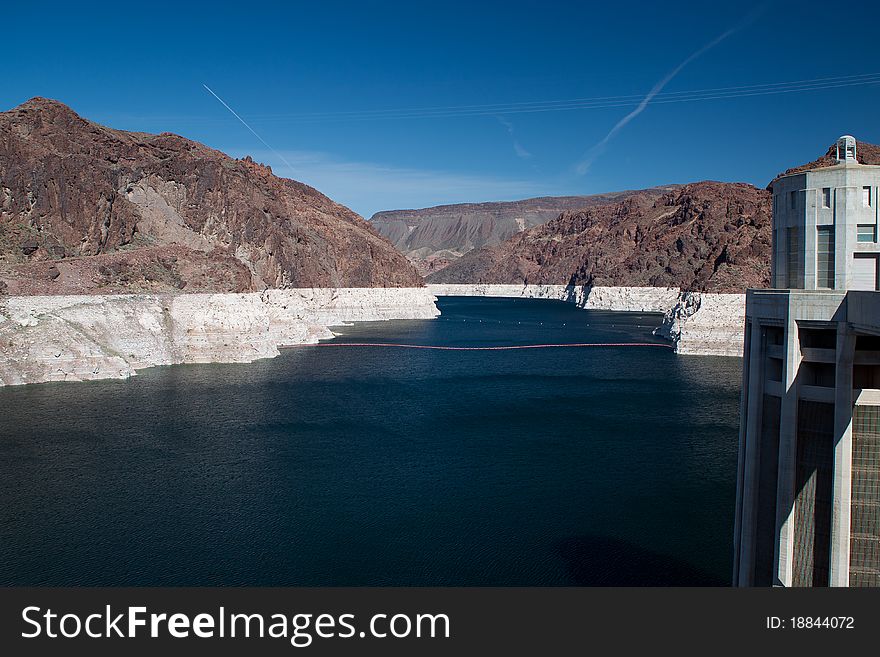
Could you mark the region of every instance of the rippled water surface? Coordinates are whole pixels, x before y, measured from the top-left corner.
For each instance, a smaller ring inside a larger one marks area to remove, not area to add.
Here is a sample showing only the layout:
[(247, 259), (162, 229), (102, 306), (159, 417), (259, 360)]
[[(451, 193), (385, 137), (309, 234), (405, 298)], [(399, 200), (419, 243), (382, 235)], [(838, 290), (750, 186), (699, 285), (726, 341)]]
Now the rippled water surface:
[[(731, 569), (740, 359), (680, 356), (659, 347), (631, 347), (464, 352), (365, 347), (301, 347), (253, 364), (172, 366), (146, 370), (131, 380), (49, 384), (0, 389), (0, 584), (103, 585), (582, 585), (727, 584)], [(365, 323), (343, 328), (338, 341), (470, 346), (543, 343), (650, 341), (657, 316), (581, 311), (559, 301), (441, 297), (438, 320)]]

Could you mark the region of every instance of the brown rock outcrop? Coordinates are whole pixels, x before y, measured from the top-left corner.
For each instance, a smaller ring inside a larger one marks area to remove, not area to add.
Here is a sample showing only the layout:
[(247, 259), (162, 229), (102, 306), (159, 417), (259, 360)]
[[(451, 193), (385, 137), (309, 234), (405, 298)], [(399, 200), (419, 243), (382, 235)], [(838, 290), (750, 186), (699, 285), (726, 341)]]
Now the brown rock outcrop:
[(701, 182), (683, 186), (658, 196), (651, 193), (636, 193), (619, 202), (563, 213), (553, 220), (518, 234), (497, 246), (473, 251), (448, 267), (427, 277), (429, 283), (508, 283), (593, 285), (602, 286), (665, 286), (713, 292), (739, 292), (748, 287), (766, 287), (769, 283), (769, 265), (771, 245), (771, 206), (769, 193), (744, 183)]
[(239, 161), (198, 143), (170, 133), (155, 135), (114, 130), (86, 120), (58, 101), (35, 98), (12, 110), (0, 113), (0, 278), (13, 294), (148, 291), (251, 291), (271, 287), (372, 287), (421, 286), (421, 278), (409, 262), (357, 214), (302, 183), (273, 176), (271, 169), (246, 158)]
[(517, 233), (549, 221), (564, 211), (580, 209), (620, 201), (636, 193), (661, 195), (677, 186), (667, 186), (638, 191), (626, 191), (580, 196), (542, 197), (513, 201), (453, 204), (419, 209), (382, 211), (372, 215), (370, 223), (410, 259), (422, 274), (427, 275), (442, 269), (472, 250), (499, 244)]

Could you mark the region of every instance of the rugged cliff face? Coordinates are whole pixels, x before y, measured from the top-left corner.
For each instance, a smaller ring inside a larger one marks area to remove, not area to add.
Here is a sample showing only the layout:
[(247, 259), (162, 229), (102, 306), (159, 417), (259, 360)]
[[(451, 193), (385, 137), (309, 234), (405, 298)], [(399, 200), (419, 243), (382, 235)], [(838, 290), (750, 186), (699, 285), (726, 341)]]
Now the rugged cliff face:
[(421, 286), (421, 277), (401, 254), (356, 214), (304, 184), (272, 175), (271, 169), (246, 158), (238, 161), (203, 145), (170, 133), (155, 135), (114, 130), (85, 120), (60, 102), (36, 98), (0, 115), (0, 287), (10, 294), (63, 294), (178, 291), (252, 291), (267, 288)]
[(445, 205), (422, 209), (385, 211), (376, 213), (369, 222), (410, 259), (420, 272), (426, 275), (441, 270), (471, 250), (499, 244), (517, 233), (556, 218), (562, 211), (580, 209), (615, 202), (637, 193), (658, 196), (676, 187), (668, 186), (638, 192), (626, 191), (586, 196), (544, 197), (508, 202), (492, 202)]
[(769, 264), (771, 244), (770, 194), (750, 185), (738, 183), (701, 182), (683, 186), (657, 196), (651, 192), (634, 194), (619, 202), (563, 213), (555, 219), (514, 236), (498, 246), (473, 251), (446, 269), (428, 277), (429, 283), (508, 283), (676, 287), (691, 290), (722, 292), (741, 291), (747, 287), (766, 287), (769, 283)]

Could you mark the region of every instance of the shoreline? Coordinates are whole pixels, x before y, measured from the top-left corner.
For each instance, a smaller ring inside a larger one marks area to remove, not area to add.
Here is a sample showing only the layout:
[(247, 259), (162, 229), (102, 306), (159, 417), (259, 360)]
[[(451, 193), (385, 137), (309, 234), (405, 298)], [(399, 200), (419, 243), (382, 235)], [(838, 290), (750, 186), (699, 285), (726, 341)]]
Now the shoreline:
[(676, 354), (691, 355), (742, 356), (744, 295), (682, 292), (676, 288), (596, 287), (553, 285), (430, 285), (420, 288), (319, 288), (271, 289), (258, 293), (219, 293), (26, 296), (4, 297), (0, 304), (0, 386), (59, 381), (125, 379), (148, 367), (187, 363), (245, 363), (279, 355), (280, 349), (335, 337), (330, 327), (361, 321), (380, 321), (396, 319), (431, 319), (437, 317), (436, 296), (475, 296), (561, 300), (588, 310), (663, 313), (663, 320), (653, 333), (669, 341)]
[(653, 333), (671, 342), (676, 353), (680, 355), (742, 357), (745, 314), (745, 294), (685, 292), (677, 288), (633, 287), (507, 284), (429, 284), (427, 288), (437, 295), (532, 298), (558, 300), (572, 303), (581, 309), (655, 313), (663, 313), (663, 319)]
[(300, 288), (267, 290), (261, 293), (88, 295), (7, 297), (0, 302), (0, 386), (57, 381), (78, 381), (127, 378), (148, 367), (186, 363), (244, 363), (277, 356), (281, 345), (311, 343), (334, 336), (329, 327), (359, 321), (377, 321), (395, 319), (430, 319), (439, 315), (433, 294), (425, 288)]

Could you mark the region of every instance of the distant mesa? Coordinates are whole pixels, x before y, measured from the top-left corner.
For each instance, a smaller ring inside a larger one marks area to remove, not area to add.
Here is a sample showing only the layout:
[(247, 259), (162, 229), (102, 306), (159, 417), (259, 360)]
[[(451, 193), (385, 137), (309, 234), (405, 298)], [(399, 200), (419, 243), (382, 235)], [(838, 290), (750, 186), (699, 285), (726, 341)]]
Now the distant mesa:
[(10, 294), (92, 294), (183, 291), (240, 292), (289, 287), (377, 287), (422, 286), (422, 279), (411, 264), (357, 214), (301, 182), (274, 177), (271, 168), (247, 158), (239, 160), (170, 132), (157, 135), (116, 130), (88, 121), (61, 102), (38, 97), (0, 115), (0, 290)]
[(750, 185), (706, 181), (682, 186), (659, 194), (654, 190), (631, 194), (619, 202), (564, 212), (550, 221), (517, 234), (499, 245), (471, 252), (447, 268), (427, 277), (429, 283), (511, 283), (673, 287), (716, 292), (740, 291), (746, 287), (764, 287), (769, 283), (770, 225), (770, 194)]
[(672, 185), (639, 191), (627, 191), (581, 196), (543, 197), (512, 201), (454, 204), (418, 209), (381, 211), (373, 215), (369, 221), (378, 232), (390, 240), (426, 276), (436, 272), (451, 264), (470, 251), (499, 244), (515, 234), (554, 219), (563, 211), (580, 209), (619, 201), (635, 194), (661, 194), (677, 187)]

